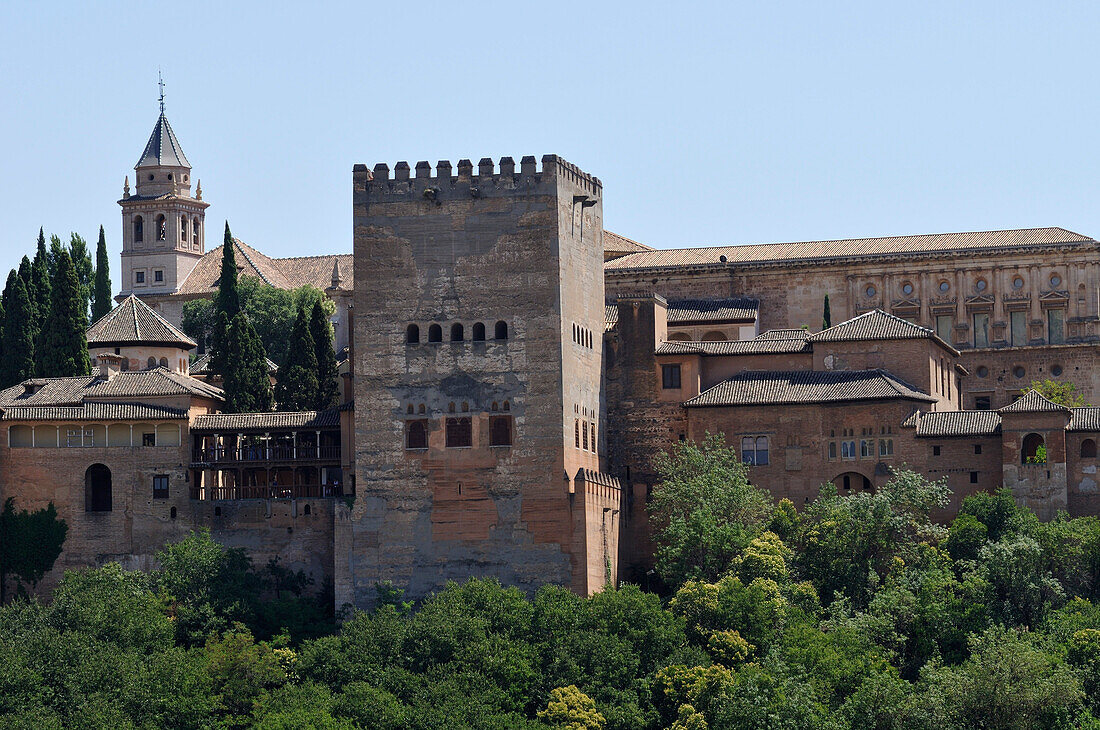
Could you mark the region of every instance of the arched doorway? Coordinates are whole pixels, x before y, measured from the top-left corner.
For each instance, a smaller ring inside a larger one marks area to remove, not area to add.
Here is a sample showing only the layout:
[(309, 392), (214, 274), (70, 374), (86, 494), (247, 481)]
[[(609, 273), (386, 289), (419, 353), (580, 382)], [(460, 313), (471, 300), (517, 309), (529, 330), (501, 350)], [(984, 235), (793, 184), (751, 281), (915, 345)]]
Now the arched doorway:
[(1043, 436), (1037, 433), (1031, 433), (1023, 438), (1021, 453), (1021, 463), (1025, 464), (1030, 463), (1047, 463), (1046, 453), (1045, 442)]
[(869, 492), (873, 491), (873, 486), (870, 480), (865, 476), (857, 472), (846, 472), (834, 477), (831, 481), (837, 487), (838, 493), (842, 496), (856, 492), (861, 491)]
[(103, 512), (112, 510), (112, 481), (110, 469), (105, 465), (96, 463), (87, 468), (85, 475), (85, 496), (86, 512)]

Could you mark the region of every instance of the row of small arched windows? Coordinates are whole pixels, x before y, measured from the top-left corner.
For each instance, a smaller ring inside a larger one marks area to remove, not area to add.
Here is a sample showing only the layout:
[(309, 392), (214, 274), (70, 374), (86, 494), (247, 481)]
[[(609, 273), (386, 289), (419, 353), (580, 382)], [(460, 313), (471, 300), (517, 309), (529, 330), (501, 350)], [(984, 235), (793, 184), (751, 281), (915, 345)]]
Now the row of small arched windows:
[[(450, 402), (448, 408), (448, 413), (457, 413), (460, 407), (462, 413), (466, 413), (470, 411), (470, 407), (468, 402), (462, 402), (459, 407), (455, 402)], [(407, 414), (412, 415), (415, 413), (426, 414), (426, 405), (422, 403), (418, 406), (414, 408), (414, 404), (409, 403), (406, 410)], [(510, 412), (510, 401), (504, 401), (502, 405), (494, 401), (491, 405), (491, 411), (496, 412), (500, 410), (506, 412)]]
[[(180, 242), (186, 244), (188, 240), (188, 231), (190, 227), (192, 243), (196, 249), (199, 245), (200, 229), (201, 223), (199, 217), (189, 221), (186, 215), (180, 215)], [(144, 241), (144, 218), (139, 215), (133, 218), (133, 239), (136, 244)], [(166, 217), (162, 214), (158, 214), (155, 220), (155, 237), (157, 241), (166, 241)]]
[[(420, 327), (416, 324), (408, 324), (406, 331), (406, 344), (419, 344), (421, 340)], [(471, 326), (471, 340), (476, 342), (481, 341), (486, 341), (486, 325), (479, 321)], [(443, 330), (440, 324), (431, 324), (428, 329), (427, 342), (432, 343), (438, 343), (443, 341)], [(461, 323), (453, 323), (450, 329), (450, 342), (461, 342), (465, 340), (465, 326)], [(499, 321), (494, 326), (494, 340), (507, 340), (509, 335), (507, 322)]]

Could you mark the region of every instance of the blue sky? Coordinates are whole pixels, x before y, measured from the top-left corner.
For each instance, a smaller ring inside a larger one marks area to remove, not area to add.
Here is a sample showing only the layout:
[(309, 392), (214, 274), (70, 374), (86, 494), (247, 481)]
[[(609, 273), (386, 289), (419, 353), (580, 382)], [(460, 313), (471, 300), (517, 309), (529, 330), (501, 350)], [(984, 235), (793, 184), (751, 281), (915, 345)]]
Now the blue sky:
[(74, 229), (91, 239), (104, 223), (116, 273), (122, 223), (116, 202), (157, 118), (157, 66), (165, 72), (168, 116), (202, 184), (212, 234), (228, 218), (236, 236), (274, 256), (351, 250), (351, 166), (362, 163), (558, 154), (605, 181), (605, 227), (659, 248), (1056, 225), (1098, 237), (1097, 49), (1100, 3), (929, 2), (862, 3), (453, 3), (7, 3), (0, 15), (0, 264), (5, 270), (31, 249), (40, 225), (65, 237)]

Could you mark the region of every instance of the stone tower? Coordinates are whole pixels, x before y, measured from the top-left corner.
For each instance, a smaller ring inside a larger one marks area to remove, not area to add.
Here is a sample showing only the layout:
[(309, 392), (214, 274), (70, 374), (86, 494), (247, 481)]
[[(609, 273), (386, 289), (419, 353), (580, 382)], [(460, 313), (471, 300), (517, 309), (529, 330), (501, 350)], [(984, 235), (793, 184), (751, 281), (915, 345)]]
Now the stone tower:
[(135, 167), (135, 192), (131, 194), (129, 179), (125, 182), (123, 198), (118, 201), (122, 209), (123, 225), (122, 278), (119, 302), (129, 295), (174, 293), (203, 255), (205, 230), (204, 212), (208, 204), (202, 201), (201, 183), (196, 186), (196, 194), (192, 196), (191, 167), (164, 113), (162, 101), (161, 113), (140, 159)]
[(491, 159), (459, 161), (455, 176), (448, 161), (395, 166), (354, 166), (354, 255), (356, 290), (354, 295), (355, 501), (351, 512), (337, 519), (336, 603), (370, 604), (376, 581), (389, 580), (417, 599), (453, 580), (483, 575), (530, 591), (544, 582), (565, 585), (584, 595), (616, 579), (621, 493), (618, 482), (600, 471), (603, 455), (602, 351), (604, 323), (601, 182), (570, 164), (549, 154), (537, 172), (535, 157), (524, 157), (518, 170), (511, 158), (502, 158), (498, 172)]

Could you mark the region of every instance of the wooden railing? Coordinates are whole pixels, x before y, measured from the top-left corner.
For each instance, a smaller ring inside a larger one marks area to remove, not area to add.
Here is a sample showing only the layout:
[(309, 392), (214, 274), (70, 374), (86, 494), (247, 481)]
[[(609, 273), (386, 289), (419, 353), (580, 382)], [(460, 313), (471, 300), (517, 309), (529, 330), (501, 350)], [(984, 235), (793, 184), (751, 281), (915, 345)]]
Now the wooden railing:
[(208, 487), (192, 488), (190, 497), (194, 500), (225, 500), (270, 499), (329, 498), (343, 496), (343, 484), (314, 484), (312, 485), (247, 485), (220, 487)]
[(245, 446), (237, 448), (217, 447), (206, 447), (194, 448), (192, 454), (192, 463), (237, 463), (281, 461), (287, 462), (302, 461), (340, 461), (342, 448), (338, 445), (305, 445), (291, 446), (279, 445), (266, 447), (262, 446)]

